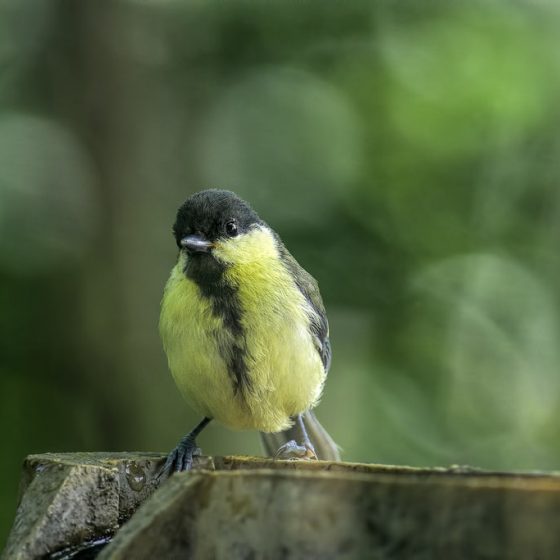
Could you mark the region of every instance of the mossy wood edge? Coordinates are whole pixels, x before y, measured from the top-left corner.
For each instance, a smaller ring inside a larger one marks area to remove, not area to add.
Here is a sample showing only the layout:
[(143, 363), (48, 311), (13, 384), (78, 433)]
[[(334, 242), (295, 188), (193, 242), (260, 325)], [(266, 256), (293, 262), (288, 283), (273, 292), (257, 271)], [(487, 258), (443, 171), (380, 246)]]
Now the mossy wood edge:
[(18, 510), (2, 559), (79, 558), (82, 551), (102, 550), (99, 559), (142, 558), (346, 558), (469, 558), (557, 558), (560, 547), (560, 474), (539, 472), (523, 473), (492, 472), (458, 466), (447, 468), (418, 468), (356, 463), (316, 461), (278, 461), (254, 457), (197, 457), (193, 472), (172, 476), (157, 493), (155, 477), (165, 457), (155, 453), (73, 453), (31, 455), (24, 462)]

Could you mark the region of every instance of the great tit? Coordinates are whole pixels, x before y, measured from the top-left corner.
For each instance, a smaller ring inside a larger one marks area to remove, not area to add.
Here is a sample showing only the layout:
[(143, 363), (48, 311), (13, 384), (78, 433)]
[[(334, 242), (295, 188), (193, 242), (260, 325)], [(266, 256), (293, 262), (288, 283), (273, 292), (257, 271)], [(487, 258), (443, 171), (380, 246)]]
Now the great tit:
[(234, 430), (252, 429), (262, 432), (266, 451), (282, 458), (289, 457), (339, 459), (338, 448), (311, 411), (319, 401), (331, 360), (328, 323), (317, 282), (297, 262), (284, 246), (280, 238), (245, 201), (227, 190), (210, 189), (195, 193), (180, 206), (172, 229), (179, 251), (178, 258), (164, 290), (159, 327), (170, 370), (182, 395), (204, 419), (183, 438), (169, 455), (160, 475), (191, 469), (193, 455), (197, 450), (196, 437), (212, 419)]

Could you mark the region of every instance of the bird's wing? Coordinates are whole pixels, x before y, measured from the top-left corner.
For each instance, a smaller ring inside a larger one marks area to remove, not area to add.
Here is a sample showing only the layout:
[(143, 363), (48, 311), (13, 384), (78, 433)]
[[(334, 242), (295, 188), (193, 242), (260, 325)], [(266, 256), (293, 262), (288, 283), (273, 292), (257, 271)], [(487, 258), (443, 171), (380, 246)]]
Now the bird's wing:
[(329, 370), (331, 361), (331, 347), (329, 339), (329, 328), (326, 313), (317, 282), (306, 270), (302, 268), (296, 260), (289, 252), (277, 236), (278, 245), (281, 257), (288, 268), (298, 288), (304, 296), (310, 305), (314, 313), (310, 314), (311, 324), (311, 329), (316, 347), (321, 357), (326, 373)]

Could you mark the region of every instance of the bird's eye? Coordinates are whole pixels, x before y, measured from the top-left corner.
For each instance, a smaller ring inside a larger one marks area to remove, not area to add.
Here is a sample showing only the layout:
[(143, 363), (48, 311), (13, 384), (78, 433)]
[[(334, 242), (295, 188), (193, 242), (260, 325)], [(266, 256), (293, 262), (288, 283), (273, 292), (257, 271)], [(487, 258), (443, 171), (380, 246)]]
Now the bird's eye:
[(227, 234), (229, 237), (233, 237), (237, 236), (238, 232), (238, 227), (235, 221), (231, 220), (227, 222), (225, 226), (225, 230)]

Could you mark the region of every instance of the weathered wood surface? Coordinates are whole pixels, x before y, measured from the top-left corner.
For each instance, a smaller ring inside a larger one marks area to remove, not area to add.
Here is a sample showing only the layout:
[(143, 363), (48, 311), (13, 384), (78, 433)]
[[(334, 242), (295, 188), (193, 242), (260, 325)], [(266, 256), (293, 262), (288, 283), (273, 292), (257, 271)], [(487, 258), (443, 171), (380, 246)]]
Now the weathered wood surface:
[(161, 454), (110, 453), (73, 453), (65, 454), (29, 455), (24, 462), (20, 490), (20, 501), (13, 526), (2, 558), (19, 560), (41, 558), (57, 551), (83, 545), (87, 542), (110, 538), (122, 523), (127, 520), (154, 489), (149, 483), (162, 460)]
[(30, 456), (25, 462), (20, 505), (3, 558), (21, 560), (35, 558), (84, 558), (113, 537), (111, 543), (103, 549), (98, 559), (190, 558), (197, 559), (295, 558), (464, 559), (558, 559), (560, 548), (560, 475), (549, 473), (514, 474), (485, 472), (466, 468), (427, 469), (346, 463), (302, 461), (277, 461), (256, 458), (232, 457), (199, 458), (193, 473), (175, 475), (155, 493), (154, 477), (164, 457), (156, 454), (49, 454)]

